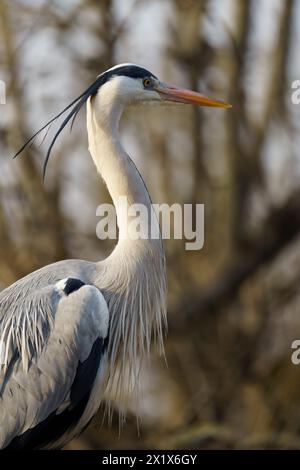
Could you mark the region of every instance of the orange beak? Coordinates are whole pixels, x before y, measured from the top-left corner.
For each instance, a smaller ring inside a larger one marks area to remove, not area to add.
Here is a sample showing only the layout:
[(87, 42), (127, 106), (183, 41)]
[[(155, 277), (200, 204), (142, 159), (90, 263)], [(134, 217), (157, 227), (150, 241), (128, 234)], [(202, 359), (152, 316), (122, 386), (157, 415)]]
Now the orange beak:
[(223, 108), (227, 109), (233, 106), (222, 101), (216, 100), (205, 96), (199, 93), (185, 89), (167, 85), (161, 85), (156, 88), (156, 90), (160, 95), (163, 100), (173, 102), (183, 103), (190, 104), (194, 104), (202, 106), (214, 107)]

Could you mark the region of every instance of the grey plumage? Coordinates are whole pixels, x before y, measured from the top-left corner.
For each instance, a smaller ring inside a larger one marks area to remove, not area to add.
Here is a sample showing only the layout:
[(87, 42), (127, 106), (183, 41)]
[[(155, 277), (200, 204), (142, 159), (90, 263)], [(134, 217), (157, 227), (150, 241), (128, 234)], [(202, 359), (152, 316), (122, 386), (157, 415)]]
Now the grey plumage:
[[(58, 413), (69, 405), (71, 387), (79, 364), (87, 359), (97, 338), (106, 339), (108, 331), (108, 312), (107, 305), (99, 289), (91, 285), (87, 285), (87, 277), (83, 273), (91, 270), (91, 264), (72, 261), (55, 264), (30, 275), (0, 293), (1, 316), (0, 333), (2, 348), (0, 411), (0, 446), (5, 447), (13, 437), (33, 428), (54, 412)], [(62, 287), (64, 283), (58, 281), (66, 276), (66, 271), (74, 277), (79, 274), (86, 282), (82, 287), (66, 296)], [(83, 424), (89, 420), (100, 404), (101, 395), (95, 405), (92, 413), (84, 418)], [(106, 353), (101, 360), (106, 363)], [(50, 445), (58, 445), (53, 441)]]
[[(104, 394), (109, 395), (112, 389), (120, 399), (136, 386), (138, 381), (138, 359), (149, 353), (152, 332), (162, 350), (161, 340), (163, 333), (161, 323), (164, 319), (161, 309), (165, 295), (165, 284), (160, 275), (166, 271), (163, 253), (140, 253), (138, 261), (129, 253), (125, 255), (122, 266), (118, 263), (117, 250), (108, 262), (93, 263), (77, 260), (62, 261), (43, 268), (18, 281), (0, 293), (0, 342), (2, 346), (0, 376), (1, 389), (0, 398), (0, 447), (4, 447), (15, 437), (34, 427), (53, 412), (68, 407), (70, 392), (78, 363), (87, 358), (97, 337), (106, 338), (108, 333), (108, 324), (103, 328), (109, 310), (111, 342), (101, 361), (100, 381), (95, 388), (90, 406), (78, 424), (56, 441), (45, 443), (44, 447), (60, 447), (80, 431), (98, 409)], [(81, 279), (85, 286), (67, 296), (57, 287), (62, 279), (71, 278)], [(69, 332), (65, 331), (64, 324), (69, 325)], [(91, 308), (94, 302), (99, 308)], [(117, 369), (118, 358), (120, 363)]]

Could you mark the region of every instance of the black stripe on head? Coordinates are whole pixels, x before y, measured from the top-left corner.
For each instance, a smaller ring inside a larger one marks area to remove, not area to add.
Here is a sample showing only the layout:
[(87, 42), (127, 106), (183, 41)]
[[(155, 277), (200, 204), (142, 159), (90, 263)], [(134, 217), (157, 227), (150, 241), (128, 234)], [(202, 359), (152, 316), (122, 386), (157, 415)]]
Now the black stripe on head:
[(25, 143), (14, 156), (15, 159), (39, 134), (66, 112), (70, 110), (55, 134), (48, 148), (43, 169), (43, 178), (44, 180), (48, 162), (52, 149), (58, 137), (71, 119), (72, 119), (71, 128), (78, 113), (84, 104), (87, 102), (88, 98), (96, 94), (100, 87), (115, 76), (125, 76), (133, 78), (142, 78), (149, 77), (156, 78), (152, 73), (145, 69), (136, 65), (130, 64), (124, 64), (110, 69), (98, 76), (96, 80), (78, 97), (67, 106), (57, 115), (48, 122), (29, 139)]
[(111, 69), (104, 73), (108, 75), (108, 79), (109, 79), (115, 76), (124, 76), (132, 78), (138, 78), (142, 79), (147, 78), (153, 78), (157, 79), (157, 77), (153, 75), (150, 71), (147, 70), (142, 67), (132, 64), (124, 64)]

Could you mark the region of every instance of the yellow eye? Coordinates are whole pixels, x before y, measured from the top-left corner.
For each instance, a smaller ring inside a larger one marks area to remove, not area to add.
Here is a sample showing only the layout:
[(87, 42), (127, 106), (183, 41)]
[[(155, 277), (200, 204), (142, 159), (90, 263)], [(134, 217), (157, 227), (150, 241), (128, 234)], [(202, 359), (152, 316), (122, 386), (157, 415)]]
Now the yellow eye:
[(150, 79), (148, 78), (147, 78), (143, 80), (143, 85), (145, 88), (150, 87), (152, 83)]

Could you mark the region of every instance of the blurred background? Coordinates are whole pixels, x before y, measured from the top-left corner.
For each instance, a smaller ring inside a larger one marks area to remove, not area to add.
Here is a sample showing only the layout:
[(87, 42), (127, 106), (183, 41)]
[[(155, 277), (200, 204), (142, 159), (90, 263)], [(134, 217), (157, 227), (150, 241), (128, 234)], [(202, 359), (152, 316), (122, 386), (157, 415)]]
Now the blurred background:
[(205, 203), (205, 245), (201, 251), (186, 251), (183, 240), (166, 240), (169, 286), (169, 333), (166, 339), (167, 367), (163, 359), (154, 356), (150, 367), (143, 371), (139, 434), (137, 430), (136, 403), (129, 403), (127, 423), (120, 433), (117, 412), (110, 427), (99, 415), (85, 433), (67, 446), (74, 449), (200, 448), (300, 448), (300, 367), (291, 363), (291, 345), (300, 335), (300, 107), (291, 103), (292, 82), (300, 77), (300, 1), (293, 0), (76, 0), (69, 2), (50, 0), (0, 0), (0, 78), (7, 84), (7, 105), (0, 105), (0, 289), (41, 266), (65, 258), (102, 259), (112, 250), (113, 241), (99, 241), (96, 236), (96, 206), (110, 200), (88, 154), (84, 111), (80, 114), (71, 134), (66, 131), (57, 144), (43, 185), (41, 171), (48, 139), (38, 139), (17, 161), (11, 158), (25, 140), (85, 89), (102, 71), (119, 62), (134, 62), (146, 67), (165, 81), (200, 91), (233, 104), (233, 110), (224, 111), (191, 107), (129, 109), (123, 120), (122, 131), (126, 147), (142, 173), (156, 203)]

